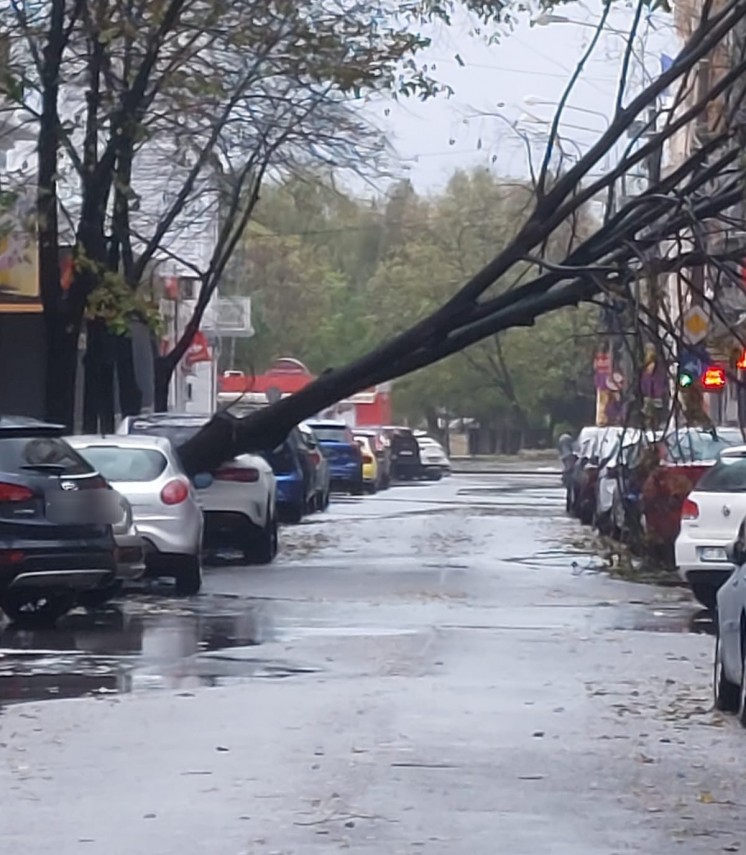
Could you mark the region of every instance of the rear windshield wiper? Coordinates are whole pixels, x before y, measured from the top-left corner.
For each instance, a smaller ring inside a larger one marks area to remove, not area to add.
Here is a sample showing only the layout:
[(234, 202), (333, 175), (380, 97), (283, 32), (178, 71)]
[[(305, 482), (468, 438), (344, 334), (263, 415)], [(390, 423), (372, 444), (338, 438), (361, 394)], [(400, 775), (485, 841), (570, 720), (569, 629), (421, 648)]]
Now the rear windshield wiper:
[(65, 472), (67, 468), (64, 464), (44, 463), (39, 463), (37, 464), (30, 464), (22, 465), (19, 469), (30, 471), (48, 472), (61, 474)]

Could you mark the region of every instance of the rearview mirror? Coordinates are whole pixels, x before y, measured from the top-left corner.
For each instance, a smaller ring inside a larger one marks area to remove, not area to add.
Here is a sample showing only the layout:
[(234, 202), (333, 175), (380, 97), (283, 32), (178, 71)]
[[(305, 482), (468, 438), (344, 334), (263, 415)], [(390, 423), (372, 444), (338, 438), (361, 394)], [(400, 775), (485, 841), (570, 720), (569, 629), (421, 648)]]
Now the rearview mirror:
[(200, 490), (209, 488), (213, 484), (214, 480), (213, 476), (209, 473), (197, 473), (193, 479), (193, 484), (196, 489)]

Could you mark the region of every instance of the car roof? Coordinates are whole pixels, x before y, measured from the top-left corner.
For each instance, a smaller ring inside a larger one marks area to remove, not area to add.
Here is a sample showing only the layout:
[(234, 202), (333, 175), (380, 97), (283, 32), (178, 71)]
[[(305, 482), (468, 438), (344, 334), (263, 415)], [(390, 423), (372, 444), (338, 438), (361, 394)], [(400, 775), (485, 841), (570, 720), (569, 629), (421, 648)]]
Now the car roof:
[(720, 453), (720, 457), (742, 457), (746, 456), (746, 444), (740, 444), (742, 445), (733, 446), (723, 449)]
[(73, 447), (115, 447), (149, 449), (157, 450), (169, 453), (172, 449), (171, 441), (164, 437), (135, 434), (125, 435), (84, 435), (65, 437)]
[(24, 416), (12, 415), (4, 415), (0, 414), (0, 433), (31, 433), (60, 434), (65, 432), (64, 426), (52, 423), (48, 423), (34, 418)]

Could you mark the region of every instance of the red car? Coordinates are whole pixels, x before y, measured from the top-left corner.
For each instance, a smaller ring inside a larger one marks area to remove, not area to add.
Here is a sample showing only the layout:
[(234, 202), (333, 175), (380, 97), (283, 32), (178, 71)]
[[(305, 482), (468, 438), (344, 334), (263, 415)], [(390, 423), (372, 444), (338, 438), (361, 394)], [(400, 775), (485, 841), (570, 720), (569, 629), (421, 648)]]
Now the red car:
[(673, 563), (673, 547), (680, 530), (680, 519), (683, 502), (701, 477), (714, 464), (722, 448), (744, 443), (740, 430), (733, 428), (720, 428), (714, 433), (696, 428), (684, 428), (666, 435), (660, 445), (661, 463), (647, 478), (642, 487), (641, 508), (644, 527), (649, 544), (658, 550), (661, 557), (669, 563)]

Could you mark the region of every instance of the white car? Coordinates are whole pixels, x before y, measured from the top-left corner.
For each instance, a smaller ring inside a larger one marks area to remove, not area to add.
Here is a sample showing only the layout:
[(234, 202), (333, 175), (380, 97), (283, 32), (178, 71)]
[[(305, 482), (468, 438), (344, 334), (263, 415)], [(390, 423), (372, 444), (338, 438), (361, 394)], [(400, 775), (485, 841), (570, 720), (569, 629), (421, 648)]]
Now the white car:
[(419, 447), (421, 463), (425, 471), (426, 475), (433, 474), (439, 476), (451, 473), (451, 464), (442, 446), (434, 439), (427, 435), (416, 432), (415, 436)]
[(741, 522), (746, 516), (746, 445), (722, 449), (715, 465), (704, 473), (682, 505), (681, 530), (674, 549), (679, 576), (690, 585), (696, 599), (707, 608), (715, 608), (717, 591), (732, 573), (733, 568), (725, 549), (734, 542)]
[(740, 723), (746, 728), (746, 520), (741, 522), (736, 541), (728, 547), (728, 554), (735, 568), (729, 578), (720, 588), (717, 594), (717, 619), (715, 623), (717, 634), (713, 679), (715, 707), (720, 710), (737, 713)]
[[(205, 526), (205, 544), (208, 548), (230, 546), (241, 550), (247, 562), (265, 564), (272, 562), (278, 550), (278, 524), (276, 504), (276, 480), (270, 464), (260, 455), (244, 454), (225, 462), (213, 473), (211, 485), (199, 491), (199, 500), (204, 514)], [(170, 440), (176, 449), (194, 435), (212, 417), (208, 415), (166, 413), (126, 417), (119, 426), (118, 434), (161, 436)]]
[(71, 436), (68, 441), (128, 502), (137, 531), (145, 544), (145, 561), (148, 575), (174, 577), (178, 593), (189, 595), (199, 593), (202, 581), (201, 556), (203, 530), (203, 516), (197, 500), (197, 491), (184, 472), (170, 442), (166, 438), (142, 436), (92, 436)]

